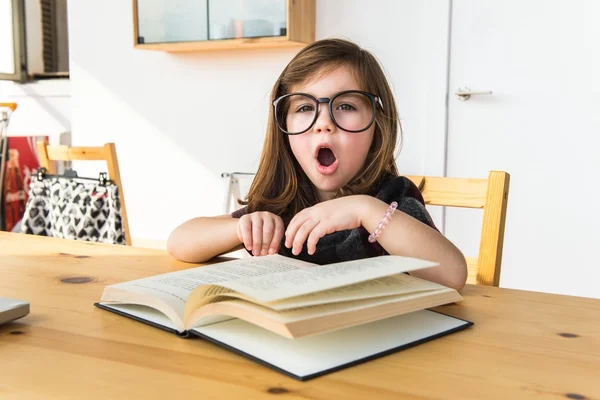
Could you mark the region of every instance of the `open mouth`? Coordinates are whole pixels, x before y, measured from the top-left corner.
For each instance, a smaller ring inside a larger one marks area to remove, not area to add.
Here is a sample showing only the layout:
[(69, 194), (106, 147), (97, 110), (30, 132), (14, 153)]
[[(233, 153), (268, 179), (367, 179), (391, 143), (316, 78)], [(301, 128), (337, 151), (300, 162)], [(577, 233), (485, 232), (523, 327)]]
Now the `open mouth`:
[(336, 156), (334, 150), (326, 143), (322, 143), (317, 147), (316, 154), (316, 160), (317, 164), (316, 167), (318, 172), (323, 175), (331, 175), (335, 173), (339, 165), (339, 161)]
[(323, 166), (328, 167), (332, 165), (336, 160), (335, 154), (333, 152), (330, 148), (326, 147), (320, 147), (317, 154), (317, 159), (319, 163)]

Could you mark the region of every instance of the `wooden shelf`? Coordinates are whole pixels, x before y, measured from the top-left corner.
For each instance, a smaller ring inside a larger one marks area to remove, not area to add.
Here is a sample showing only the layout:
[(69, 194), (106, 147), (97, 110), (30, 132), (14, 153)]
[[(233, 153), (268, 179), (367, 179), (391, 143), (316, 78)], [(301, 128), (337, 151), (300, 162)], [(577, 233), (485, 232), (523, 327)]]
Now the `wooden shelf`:
[(266, 37), (262, 38), (253, 38), (235, 39), (215, 40), (191, 42), (158, 43), (148, 44), (134, 44), (135, 49), (160, 51), (176, 53), (181, 52), (188, 52), (217, 50), (240, 49), (271, 48), (281, 48), (302, 47), (307, 45), (308, 43), (292, 41), (284, 37)]
[(287, 36), (251, 38), (219, 39), (197, 41), (137, 44), (138, 32), (138, 23), (137, 0), (133, 0), (134, 32), (134, 48), (142, 50), (162, 51), (170, 53), (212, 51), (238, 49), (283, 48), (297, 48), (305, 46), (315, 40), (315, 0), (287, 0), (286, 8)]

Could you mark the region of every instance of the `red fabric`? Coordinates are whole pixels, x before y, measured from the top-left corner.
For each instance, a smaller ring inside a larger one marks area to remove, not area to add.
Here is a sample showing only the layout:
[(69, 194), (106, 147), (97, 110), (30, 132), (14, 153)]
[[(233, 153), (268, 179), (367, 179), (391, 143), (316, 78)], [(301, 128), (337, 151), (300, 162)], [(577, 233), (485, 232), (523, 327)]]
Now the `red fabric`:
[(22, 137), (8, 137), (8, 155), (5, 166), (4, 182), (2, 182), (2, 188), (3, 212), (4, 220), (2, 224), (7, 231), (11, 231), (15, 225), (22, 219), (28, 197), (29, 184), (30, 184), (32, 171), (39, 167), (39, 161), (36, 152), (36, 141), (47, 139), (47, 137), (31, 136), (24, 136)]

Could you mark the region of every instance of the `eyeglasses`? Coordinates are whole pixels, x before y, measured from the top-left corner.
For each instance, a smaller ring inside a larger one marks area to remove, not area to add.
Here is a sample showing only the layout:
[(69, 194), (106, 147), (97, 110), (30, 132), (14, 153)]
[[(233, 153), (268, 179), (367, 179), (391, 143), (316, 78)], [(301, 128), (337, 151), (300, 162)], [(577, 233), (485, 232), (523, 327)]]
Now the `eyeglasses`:
[(356, 90), (341, 91), (330, 98), (317, 98), (305, 93), (294, 93), (281, 96), (273, 102), (276, 122), (280, 130), (289, 135), (296, 135), (304, 133), (313, 127), (319, 115), (319, 105), (327, 102), (330, 117), (335, 126), (347, 132), (359, 133), (369, 129), (375, 120), (376, 104), (383, 106), (380, 98), (370, 93)]

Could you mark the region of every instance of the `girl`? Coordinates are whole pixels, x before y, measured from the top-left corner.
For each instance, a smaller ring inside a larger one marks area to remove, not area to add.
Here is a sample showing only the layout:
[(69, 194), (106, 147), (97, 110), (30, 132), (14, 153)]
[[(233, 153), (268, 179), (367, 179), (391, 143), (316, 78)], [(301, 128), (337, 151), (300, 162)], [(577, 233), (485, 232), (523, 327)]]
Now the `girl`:
[(178, 259), (189, 262), (203, 262), (221, 254), (244, 247), (255, 256), (277, 253), (321, 264), (392, 254), (420, 258), (438, 262), (439, 266), (417, 271), (410, 274), (460, 290), (465, 284), (467, 273), (465, 258), (460, 251), (436, 229), (426, 209), (420, 191), (409, 179), (399, 176), (394, 155), (399, 125), (395, 101), (382, 69), (373, 55), (349, 41), (337, 39), (315, 41), (299, 52), (284, 69), (273, 87), (268, 127), (258, 170), (248, 193), (246, 207), (229, 215), (195, 218), (180, 225), (170, 235), (167, 246), (169, 253)]

